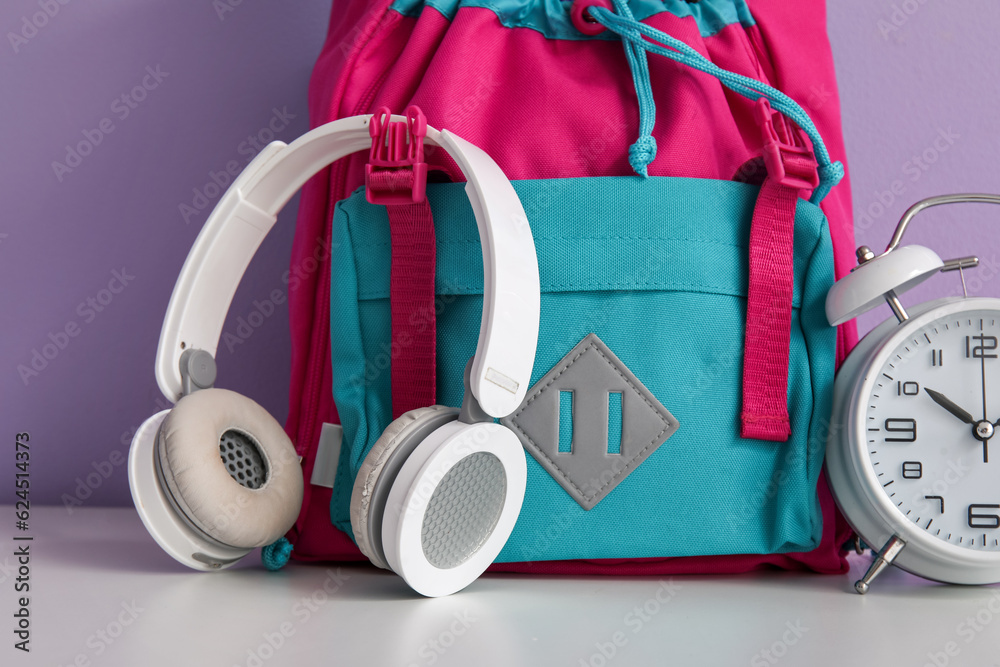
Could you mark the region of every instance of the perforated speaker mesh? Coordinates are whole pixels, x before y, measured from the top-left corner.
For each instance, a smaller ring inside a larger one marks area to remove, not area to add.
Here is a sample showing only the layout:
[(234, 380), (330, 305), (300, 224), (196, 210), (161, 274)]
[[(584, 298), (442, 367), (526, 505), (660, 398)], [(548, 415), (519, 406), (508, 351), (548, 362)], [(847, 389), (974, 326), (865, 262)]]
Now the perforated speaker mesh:
[(265, 482), (267, 478), (267, 467), (256, 442), (246, 434), (235, 430), (228, 430), (221, 436), (219, 448), (221, 458), (232, 478), (244, 487), (251, 489), (260, 488)]
[(478, 452), (462, 460), (447, 473), (435, 489), (427, 508), (422, 525), (421, 540), (424, 553), (429, 563), (442, 570), (459, 566), (478, 550), (492, 533), (499, 519), (506, 495), (506, 477), (502, 464), (496, 456), (487, 452)]

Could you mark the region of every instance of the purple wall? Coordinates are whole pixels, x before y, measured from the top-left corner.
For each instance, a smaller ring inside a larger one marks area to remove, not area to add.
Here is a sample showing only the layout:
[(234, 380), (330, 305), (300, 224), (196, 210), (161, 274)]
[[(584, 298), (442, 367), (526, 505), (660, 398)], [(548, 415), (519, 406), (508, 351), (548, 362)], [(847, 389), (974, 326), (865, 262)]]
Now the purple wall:
[[(10, 442), (18, 430), (31, 432), (33, 499), (58, 504), (66, 493), (89, 504), (130, 504), (124, 460), (132, 432), (161, 402), (151, 367), (162, 319), (176, 276), (197, 233), (219, 195), (211, 176), (234, 161), (245, 164), (274, 128), (278, 139), (290, 141), (308, 129), (306, 101), (308, 78), (325, 36), (331, 0), (291, 2), (182, 2), (106, 0), (57, 4), (59, 11), (25, 41), (10, 41), (39, 10), (38, 0), (6, 0), (0, 4), (0, 87), (1, 200), (6, 211), (0, 224), (0, 308), (5, 324), (0, 349), (0, 436)], [(239, 347), (219, 350), (220, 385), (248, 393), (283, 421), (287, 413), (289, 346), (286, 303), (282, 305)], [(236, 319), (284, 284), (297, 206), (292, 203), (263, 245), (235, 299), (225, 331), (236, 332)], [(35, 351), (53, 357), (38, 374), (22, 378), (18, 365), (30, 368)], [(12, 448), (3, 447), (0, 478), (12, 481)], [(82, 158), (67, 157), (67, 147), (82, 143)], [(91, 488), (78, 484), (97, 468), (111, 475), (90, 477)], [(127, 274), (124, 288), (117, 280), (108, 291), (116, 271)], [(10, 483), (3, 485), (3, 502), (10, 502)], [(216, 6), (231, 7), (220, 16)]]
[[(39, 0), (8, 0), (1, 4), (0, 96), (0, 198), (7, 212), (0, 223), (0, 306), (5, 325), (0, 343), (0, 437), (11, 441), (18, 430), (31, 432), (34, 500), (61, 504), (67, 496), (88, 504), (130, 504), (127, 476), (122, 465), (132, 430), (159, 407), (152, 364), (162, 316), (176, 275), (197, 232), (218, 195), (210, 177), (234, 160), (243, 164), (255, 150), (250, 139), (274, 124), (279, 139), (291, 140), (307, 129), (306, 94), (309, 72), (322, 43), (331, 0), (278, 3), (227, 1), (232, 10), (219, 17), (214, 3), (126, 2), (122, 0), (58, 4), (59, 11), (36, 31), (24, 27), (39, 10)], [(881, 250), (904, 208), (921, 197), (953, 191), (1000, 191), (993, 161), (1000, 144), (1000, 96), (989, 68), (1000, 59), (1000, 15), (993, 0), (967, 1), (956, 14), (944, 2), (839, 0), (829, 3), (829, 29), (839, 74), (859, 241)], [(282, 421), (287, 413), (288, 351), (287, 304), (281, 306), (235, 351), (219, 348), (220, 384), (253, 396)], [(931, 246), (944, 257), (977, 252), (1000, 267), (1000, 226), (991, 227), (1000, 211), (969, 207), (926, 214), (906, 240)], [(293, 203), (267, 239), (235, 299), (226, 331), (275, 289), (283, 289), (295, 211)], [(904, 298), (905, 303), (954, 291), (958, 278), (940, 277)], [(1000, 295), (995, 267), (970, 275), (970, 288), (982, 295)], [(38, 374), (22, 377), (19, 366), (30, 368), (35, 351), (52, 357)], [(12, 478), (12, 448), (3, 448), (0, 479)], [(860, 322), (865, 330), (888, 315), (882, 308)], [(83, 143), (83, 157), (67, 156), (67, 147)], [(115, 279), (116, 271), (127, 275), (124, 287)]]
[[(924, 0), (828, 0), (828, 27), (837, 69), (852, 186), (857, 241), (882, 252), (903, 212), (913, 203), (928, 196), (957, 192), (1000, 192), (997, 158), (1000, 153), (1000, 90), (997, 86), (996, 63), (1000, 62), (1000, 7), (990, 0), (953, 3)], [(927, 245), (946, 259), (976, 253), (984, 260), (984, 267), (966, 274), (970, 295), (1000, 297), (1000, 206), (963, 205), (936, 209), (922, 214), (908, 230), (904, 243)], [(962, 292), (958, 273), (937, 276), (903, 297), (904, 305)], [(885, 305), (858, 320), (863, 332), (892, 315)]]

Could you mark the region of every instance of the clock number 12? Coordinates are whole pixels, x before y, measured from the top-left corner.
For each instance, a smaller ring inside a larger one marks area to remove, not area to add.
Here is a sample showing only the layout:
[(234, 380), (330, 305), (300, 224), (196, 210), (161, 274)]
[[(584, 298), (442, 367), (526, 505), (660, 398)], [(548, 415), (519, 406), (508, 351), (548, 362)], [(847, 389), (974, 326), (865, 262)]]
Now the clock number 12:
[[(998, 346), (998, 341), (996, 336), (979, 334), (981, 335), (965, 336), (966, 348), (966, 358), (981, 359), (994, 359), (999, 356), (994, 352)], [(973, 342), (978, 343), (973, 346)]]

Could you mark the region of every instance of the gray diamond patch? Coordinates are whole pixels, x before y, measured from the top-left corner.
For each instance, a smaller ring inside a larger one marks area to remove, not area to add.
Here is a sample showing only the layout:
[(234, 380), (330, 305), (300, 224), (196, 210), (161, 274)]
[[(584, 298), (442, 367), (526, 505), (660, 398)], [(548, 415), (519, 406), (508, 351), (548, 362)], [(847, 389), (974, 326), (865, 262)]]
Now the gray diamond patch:
[(590, 333), (530, 389), (518, 411), (500, 421), (519, 436), (523, 445), (566, 491), (586, 510), (593, 508), (675, 432), (680, 425), (674, 417), (595, 334)]

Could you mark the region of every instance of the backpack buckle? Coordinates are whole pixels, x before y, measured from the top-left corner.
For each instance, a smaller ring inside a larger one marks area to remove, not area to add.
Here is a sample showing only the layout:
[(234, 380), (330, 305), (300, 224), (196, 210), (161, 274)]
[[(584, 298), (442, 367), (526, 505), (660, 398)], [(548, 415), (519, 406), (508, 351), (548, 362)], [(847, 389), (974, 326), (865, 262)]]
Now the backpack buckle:
[[(763, 136), (763, 158), (768, 176), (775, 179), (783, 186), (798, 189), (814, 189), (819, 185), (818, 166), (811, 150), (807, 147), (802, 131), (772, 109), (767, 99), (760, 96), (753, 111)], [(774, 116), (779, 116), (777, 124)]]
[(402, 204), (421, 203), (425, 198), (427, 167), (424, 158), (424, 148), (423, 143), (427, 129), (426, 118), (419, 107), (412, 105), (406, 108), (406, 121), (391, 121), (391, 113), (388, 107), (380, 107), (371, 118), (369, 130), (372, 141), (369, 160), (365, 172), (366, 200), (373, 204)]

